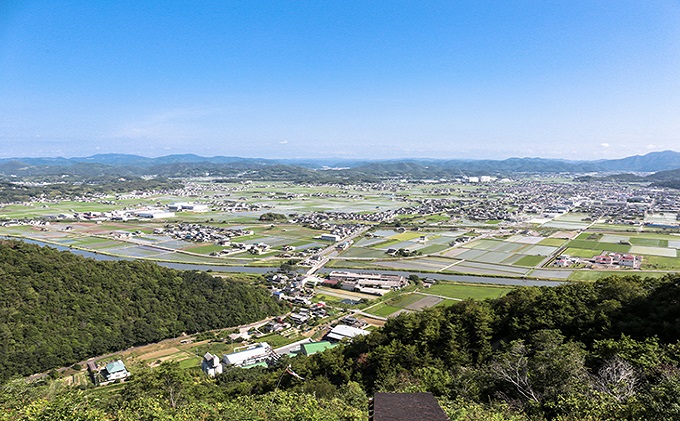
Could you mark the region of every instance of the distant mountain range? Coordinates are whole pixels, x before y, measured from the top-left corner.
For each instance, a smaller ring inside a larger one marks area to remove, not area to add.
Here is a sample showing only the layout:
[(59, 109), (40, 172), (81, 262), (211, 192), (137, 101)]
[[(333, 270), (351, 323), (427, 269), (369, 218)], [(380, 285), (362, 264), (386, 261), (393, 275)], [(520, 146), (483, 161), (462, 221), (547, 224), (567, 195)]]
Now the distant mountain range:
[[(104, 176), (139, 176), (148, 175), (171, 176), (196, 176), (208, 174), (219, 177), (238, 177), (260, 179), (314, 179), (332, 177), (352, 179), (367, 179), (393, 177), (408, 178), (451, 178), (463, 175), (510, 175), (514, 173), (557, 173), (564, 172), (577, 173), (600, 172), (656, 172), (680, 169), (680, 153), (673, 151), (665, 151), (613, 160), (577, 161), (537, 158), (511, 158), (503, 160), (446, 160), (424, 159), (376, 160), (319, 159), (263, 159), (219, 156), (203, 157), (193, 154), (171, 155), (154, 158), (123, 154), (104, 154), (75, 158), (0, 158), (0, 174), (5, 176), (28, 177), (73, 175), (89, 177)], [(332, 168), (335, 171), (318, 171)]]

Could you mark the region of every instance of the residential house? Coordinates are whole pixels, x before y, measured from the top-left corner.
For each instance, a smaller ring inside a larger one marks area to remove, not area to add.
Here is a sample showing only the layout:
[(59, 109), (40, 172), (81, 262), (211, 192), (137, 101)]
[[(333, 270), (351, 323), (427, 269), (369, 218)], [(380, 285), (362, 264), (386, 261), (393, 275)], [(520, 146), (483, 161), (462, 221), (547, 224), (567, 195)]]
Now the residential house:
[(122, 380), (128, 377), (130, 374), (127, 370), (122, 360), (117, 360), (107, 364), (102, 373), (103, 376), (106, 381), (109, 382), (117, 380)]
[(223, 367), (220, 361), (219, 357), (208, 352), (204, 355), (201, 366), (204, 372), (210, 377), (214, 377), (219, 374), (223, 373)]

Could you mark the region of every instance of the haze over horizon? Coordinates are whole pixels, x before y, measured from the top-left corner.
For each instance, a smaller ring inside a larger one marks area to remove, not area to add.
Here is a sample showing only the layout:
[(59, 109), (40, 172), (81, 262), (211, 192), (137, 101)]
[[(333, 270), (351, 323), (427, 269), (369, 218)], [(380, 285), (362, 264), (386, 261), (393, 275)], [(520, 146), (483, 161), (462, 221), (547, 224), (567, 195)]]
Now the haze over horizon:
[(224, 3), (158, 2), (108, 4), (80, 1), (66, 3), (9, 1), (0, 4), (0, 157), (83, 157), (101, 153), (121, 153), (155, 157), (173, 154), (275, 158), (393, 159), (398, 158), (493, 159), (535, 157), (580, 160), (612, 159), (680, 148), (680, 3), (673, 1), (641, 2), (594, 2), (590, 1), (532, 2), (337, 2), (232, 1)]

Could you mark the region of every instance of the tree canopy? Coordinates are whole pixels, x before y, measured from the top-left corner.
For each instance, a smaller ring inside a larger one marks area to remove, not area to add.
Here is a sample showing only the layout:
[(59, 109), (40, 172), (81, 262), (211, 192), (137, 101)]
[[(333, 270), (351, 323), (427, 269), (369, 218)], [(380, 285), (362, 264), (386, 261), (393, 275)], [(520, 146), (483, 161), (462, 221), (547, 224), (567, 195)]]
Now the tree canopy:
[[(177, 364), (165, 364), (158, 368), (132, 367), (137, 375), (105, 395), (83, 390), (56, 390), (46, 378), (44, 385), (17, 380), (7, 381), (0, 391), (0, 419), (53, 419), (54, 413), (67, 420), (75, 407), (81, 419), (142, 419), (279, 420), (365, 420), (367, 397), (377, 392), (432, 392), (452, 420), (645, 420), (680, 419), (680, 343), (677, 336), (680, 326), (680, 274), (661, 278), (613, 277), (593, 283), (576, 283), (555, 287), (521, 287), (498, 299), (482, 301), (466, 300), (447, 307), (437, 307), (417, 313), (406, 313), (389, 319), (384, 327), (351, 342), (308, 357), (283, 357), (269, 368), (228, 368), (215, 379), (206, 378), (198, 368), (184, 369)], [(14, 264), (28, 274), (39, 273), (40, 264), (17, 258)], [(20, 252), (22, 245), (17, 248), (2, 249), (3, 255)], [(285, 374), (289, 366), (305, 380)], [(38, 293), (28, 291), (28, 283), (21, 302)], [(183, 276), (173, 272), (174, 278), (203, 276), (194, 272)]]
[(149, 262), (133, 261), (97, 261), (48, 248), (17, 241), (0, 241), (0, 380), (16, 374), (26, 375), (74, 363), (83, 359), (180, 335), (248, 323), (282, 312), (283, 306), (272, 299), (264, 288), (215, 277), (203, 272), (171, 270)]

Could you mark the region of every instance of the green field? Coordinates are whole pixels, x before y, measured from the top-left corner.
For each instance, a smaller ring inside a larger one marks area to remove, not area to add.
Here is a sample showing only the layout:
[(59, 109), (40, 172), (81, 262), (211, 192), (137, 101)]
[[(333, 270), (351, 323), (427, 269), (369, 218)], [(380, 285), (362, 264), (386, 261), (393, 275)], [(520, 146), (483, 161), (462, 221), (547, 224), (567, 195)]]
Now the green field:
[(642, 246), (655, 247), (668, 247), (668, 239), (658, 239), (642, 237), (630, 237), (630, 243), (634, 245)]
[(598, 241), (602, 238), (604, 234), (601, 233), (586, 232), (579, 234), (576, 238), (576, 240), (581, 240)]
[(491, 298), (497, 298), (504, 295), (513, 289), (509, 287), (500, 287), (485, 285), (475, 285), (447, 282), (440, 282), (427, 289), (422, 289), (421, 292), (428, 294), (437, 295), (451, 298), (464, 299), (470, 298), (480, 300)]
[(643, 256), (642, 267), (644, 269), (667, 270), (680, 270), (680, 258), (665, 257), (653, 256)]
[(202, 358), (200, 357), (192, 357), (180, 361), (179, 363), (179, 367), (184, 369), (188, 369), (192, 368), (199, 367), (201, 366)]
[(79, 246), (98, 246), (102, 244), (107, 244), (112, 243), (110, 239), (101, 238), (97, 237), (83, 237), (81, 238), (77, 238), (75, 241), (74, 245), (76, 244)]
[(593, 281), (609, 276), (616, 275), (616, 271), (605, 271), (583, 270), (579, 270), (574, 272), (567, 278), (570, 280)]
[(273, 348), (278, 348), (290, 344), (299, 340), (303, 339), (303, 336), (299, 335), (292, 335), (289, 337), (285, 337), (277, 333), (273, 333), (261, 337), (254, 340), (257, 342), (266, 342)]
[(573, 257), (586, 258), (591, 258), (598, 255), (600, 251), (596, 250), (573, 248), (569, 247), (562, 254)]
[(629, 232), (634, 232), (638, 230), (635, 227), (630, 225), (616, 224), (594, 224), (590, 229), (594, 229), (606, 231)]
[(516, 262), (513, 264), (516, 265), (521, 266), (534, 267), (542, 262), (545, 258), (545, 256), (540, 256), (526, 255), (528, 256), (524, 256)]
[(418, 250), (420, 253), (425, 254), (432, 254), (440, 252), (449, 248), (451, 247), (447, 244), (433, 244)]
[(399, 241), (407, 241), (411, 240), (416, 239), (423, 235), (423, 234), (419, 232), (415, 232), (407, 231), (390, 237), (391, 239)]
[(350, 247), (350, 248), (342, 252), (341, 256), (345, 257), (368, 258), (381, 258), (390, 257), (382, 250), (378, 250), (370, 248), (362, 247)]
[(186, 248), (184, 250), (194, 253), (203, 254), (211, 254), (209, 253), (220, 251), (225, 249), (225, 247), (218, 245), (210, 244), (206, 244), (208, 245), (199, 245)]
[(624, 270), (599, 271), (589, 270), (579, 270), (572, 272), (568, 279), (575, 281), (594, 281), (613, 276), (619, 276), (634, 275), (642, 277), (660, 277), (666, 274), (662, 272), (656, 272)]
[(386, 249), (395, 244), (397, 244), (402, 241), (393, 239), (389, 239), (384, 241), (371, 245), (372, 248), (381, 249)]
[(558, 247), (563, 245), (566, 241), (562, 239), (556, 238), (546, 238), (537, 243), (540, 245), (551, 246)]
[(385, 304), (380, 304), (366, 311), (377, 316), (383, 317), (387, 317), (396, 312), (402, 309), (397, 307), (396, 307)]
[(396, 307), (401, 308), (405, 308), (410, 305), (418, 301), (424, 297), (417, 294), (402, 294), (390, 299), (385, 302), (385, 304)]
[(466, 245), (466, 248), (474, 249), (479, 250), (491, 250), (501, 246), (503, 241), (496, 240), (484, 239), (479, 239), (481, 240), (476, 240)]
[(374, 264), (370, 261), (346, 260), (331, 260), (324, 266), (328, 268), (349, 269), (378, 269), (379, 267)]
[(587, 249), (594, 250), (614, 252), (625, 253), (629, 252), (631, 245), (621, 244), (605, 243), (605, 242), (586, 240), (578, 240), (573, 240), (568, 243), (568, 247), (573, 248)]
[(436, 307), (448, 307), (453, 305), (459, 302), (458, 300), (446, 299), (434, 306)]
[(240, 346), (240, 343), (231, 344), (220, 342), (213, 342), (199, 345), (191, 348), (190, 351), (201, 358), (207, 352), (220, 356), (224, 354), (232, 353), (235, 347)]

